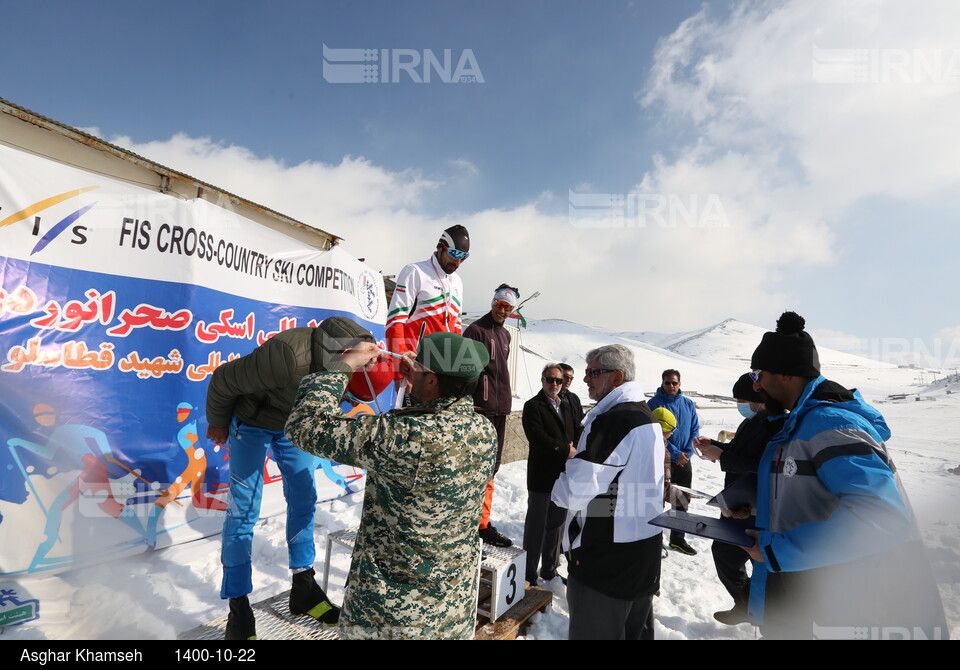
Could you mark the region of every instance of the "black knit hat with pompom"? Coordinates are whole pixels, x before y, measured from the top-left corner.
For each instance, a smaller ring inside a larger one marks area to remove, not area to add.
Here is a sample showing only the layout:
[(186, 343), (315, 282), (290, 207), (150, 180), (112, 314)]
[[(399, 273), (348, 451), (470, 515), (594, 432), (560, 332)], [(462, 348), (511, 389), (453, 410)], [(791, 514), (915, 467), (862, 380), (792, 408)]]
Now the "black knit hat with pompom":
[(804, 329), (805, 319), (791, 310), (783, 313), (777, 321), (777, 331), (765, 333), (760, 344), (754, 352), (751, 361), (752, 369), (775, 373), (805, 377), (816, 377), (820, 375), (820, 365), (818, 353), (812, 338)]

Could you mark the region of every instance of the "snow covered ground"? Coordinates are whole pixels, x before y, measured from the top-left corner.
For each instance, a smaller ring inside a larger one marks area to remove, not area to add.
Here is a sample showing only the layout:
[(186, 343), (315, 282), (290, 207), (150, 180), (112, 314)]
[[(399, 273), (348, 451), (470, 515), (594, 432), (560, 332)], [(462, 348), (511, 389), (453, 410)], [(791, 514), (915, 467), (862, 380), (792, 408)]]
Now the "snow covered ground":
[[(82, 569), (21, 580), (19, 587), (41, 600), (42, 616), (37, 622), (0, 629), (0, 640), (80, 639), (172, 639), (182, 632), (223, 615), (227, 609), (219, 597), (219, 536)], [(960, 382), (955, 380), (920, 386), (918, 371), (820, 348), (824, 375), (849, 387), (856, 387), (884, 414), (894, 435), (888, 445), (913, 503), (942, 596), (953, 638), (960, 638), (960, 476), (948, 471), (960, 465)], [(581, 371), (586, 350), (615, 341), (629, 345), (635, 352), (639, 381), (649, 393), (655, 390), (663, 368), (680, 369), (686, 394), (729, 396), (733, 381), (749, 367), (749, 357), (765, 329), (730, 320), (702, 331), (675, 335), (608, 332), (560, 320), (532, 321), (520, 337), (525, 352), (518, 372), (516, 409), (539, 388), (539, 372), (546, 361), (566, 361)], [(663, 562), (661, 595), (654, 602), (658, 639), (753, 639), (756, 631), (747, 624), (729, 628), (714, 621), (712, 614), (733, 604), (717, 580), (707, 540), (688, 538), (699, 553), (694, 558), (671, 552)], [(289, 587), (282, 516), (260, 521), (254, 540), (254, 601), (265, 599)], [(525, 461), (504, 465), (498, 474), (494, 503), (494, 521), (500, 531), (520, 543), (526, 502)], [(316, 529), (319, 570), (326, 534), (359, 523), (362, 493), (319, 506)], [(526, 639), (566, 639), (567, 607), (562, 584), (556, 580), (545, 586), (556, 594), (550, 612), (535, 617)], [(702, 434), (715, 437), (720, 430), (734, 430), (741, 420), (732, 402), (694, 396), (700, 409)], [(701, 460), (694, 463), (694, 487), (709, 492), (720, 490), (723, 478), (718, 465)], [(339, 602), (350, 559), (345, 551), (335, 551), (331, 564), (331, 596)], [(579, 379), (572, 389), (586, 399), (585, 387)]]

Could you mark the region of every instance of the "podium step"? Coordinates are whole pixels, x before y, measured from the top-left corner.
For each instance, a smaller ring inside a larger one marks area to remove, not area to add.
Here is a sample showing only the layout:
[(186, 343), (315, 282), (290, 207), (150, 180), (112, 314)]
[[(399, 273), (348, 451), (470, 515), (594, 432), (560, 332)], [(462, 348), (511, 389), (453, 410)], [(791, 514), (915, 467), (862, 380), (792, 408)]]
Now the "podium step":
[(553, 595), (551, 591), (538, 587), (527, 587), (525, 596), (496, 621), (491, 623), (485, 616), (479, 618), (475, 634), (475, 640), (514, 640), (525, 631), (533, 615), (539, 612), (544, 614), (552, 603)]
[[(308, 615), (290, 616), (288, 603), (290, 590), (251, 605), (256, 619), (257, 640), (339, 640), (337, 628), (328, 627)], [(223, 640), (227, 619), (225, 615), (219, 618), (178, 635), (178, 640)], [(223, 609), (227, 609), (225, 600)]]

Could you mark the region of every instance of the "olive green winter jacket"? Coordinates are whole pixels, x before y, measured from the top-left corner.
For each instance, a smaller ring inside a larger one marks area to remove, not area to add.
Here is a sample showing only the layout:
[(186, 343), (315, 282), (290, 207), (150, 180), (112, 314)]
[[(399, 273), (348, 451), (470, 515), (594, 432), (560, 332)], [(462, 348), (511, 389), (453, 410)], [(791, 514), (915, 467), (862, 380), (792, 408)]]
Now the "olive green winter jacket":
[(328, 369), (329, 363), (339, 359), (340, 353), (360, 340), (374, 341), (372, 334), (346, 317), (329, 317), (316, 328), (303, 327), (286, 330), (277, 334), (249, 354), (219, 366), (211, 378), (206, 401), (206, 414), (208, 425), (215, 427), (228, 427), (233, 415), (243, 423), (271, 430), (282, 431), (293, 406), (301, 379), (307, 374)]

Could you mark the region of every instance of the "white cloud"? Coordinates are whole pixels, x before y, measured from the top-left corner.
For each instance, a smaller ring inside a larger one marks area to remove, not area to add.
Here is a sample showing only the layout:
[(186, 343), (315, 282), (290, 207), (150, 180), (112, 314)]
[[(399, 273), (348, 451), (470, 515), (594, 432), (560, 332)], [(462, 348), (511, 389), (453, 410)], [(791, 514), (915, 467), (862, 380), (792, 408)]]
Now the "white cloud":
[(179, 132), (168, 140), (137, 144), (127, 137), (111, 138), (112, 142), (160, 163), (335, 234), (347, 236), (338, 223), (344, 219), (372, 214), (381, 209), (415, 208), (421, 205), (424, 195), (439, 186), (439, 182), (426, 179), (416, 170), (390, 172), (361, 157), (345, 156), (337, 166), (312, 160), (289, 166), (271, 157), (260, 157), (245, 147), (215, 142), (209, 138), (193, 138)]
[[(925, 195), (947, 184), (956, 184), (960, 144), (946, 141), (943, 134), (960, 112), (960, 5), (951, 1), (916, 4), (896, 1), (838, 3), (827, 0), (805, 0), (794, 2), (741, 4), (728, 18), (709, 20), (706, 7), (660, 45), (650, 80), (641, 98), (643, 105), (664, 104), (668, 111), (693, 121), (701, 143), (714, 151), (732, 147), (777, 158), (785, 166), (793, 165), (798, 171), (794, 177), (817, 195), (829, 195), (827, 207), (841, 207), (873, 192), (902, 197)], [(817, 68), (831, 58), (851, 63), (852, 83), (821, 83)], [(939, 75), (926, 72), (939, 55)], [(896, 59), (907, 59), (901, 69)]]
[[(960, 116), (960, 4), (946, 1), (919, 4), (893, 1), (834, 2), (830, 0), (805, 0), (793, 2), (742, 2), (721, 18), (711, 18), (715, 8), (706, 6), (659, 43), (646, 87), (636, 96), (643, 107), (677, 124), (685, 140), (668, 159), (661, 156), (635, 188), (643, 193), (717, 193), (731, 224), (726, 236), (715, 236), (695, 247), (677, 247), (685, 266), (738, 285), (747, 317), (778, 301), (777, 290), (795, 295), (798, 287), (788, 281), (794, 269), (836, 263), (846, 270), (862, 257), (850, 258), (848, 233), (851, 210), (872, 196), (918, 201), (960, 183), (960, 143), (944, 134)], [(865, 66), (851, 72), (865, 80), (826, 84), (817, 68), (826, 57), (867, 60)], [(695, 298), (710, 320), (739, 310), (729, 297), (716, 290), (714, 304)], [(892, 242), (862, 236), (855, 247), (868, 257), (873, 246)], [(925, 66), (941, 57), (932, 75)], [(838, 254), (844, 240), (848, 257)], [(898, 57), (907, 61), (898, 71)], [(679, 285), (692, 288), (692, 280)]]

